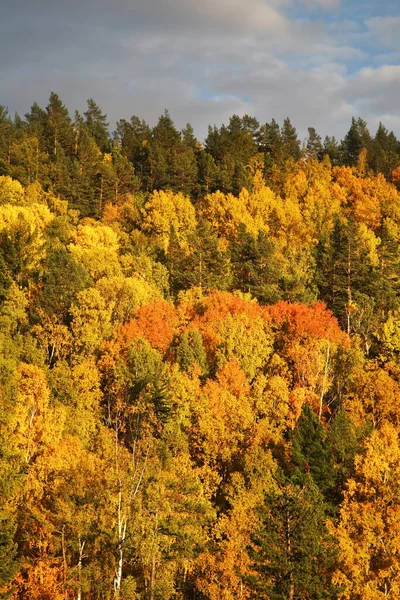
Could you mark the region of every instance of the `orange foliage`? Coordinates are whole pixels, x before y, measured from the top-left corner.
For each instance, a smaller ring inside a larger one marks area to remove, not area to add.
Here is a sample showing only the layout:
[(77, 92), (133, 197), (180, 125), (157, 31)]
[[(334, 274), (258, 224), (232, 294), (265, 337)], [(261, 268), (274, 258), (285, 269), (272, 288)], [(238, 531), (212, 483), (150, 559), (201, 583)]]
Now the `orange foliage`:
[(27, 600), (64, 600), (71, 597), (66, 595), (63, 587), (63, 575), (62, 571), (61, 560), (55, 560), (50, 558), (38, 559), (34, 563), (29, 565), (25, 571), (24, 567), (14, 582), (15, 590), (10, 599)]
[(109, 226), (116, 222), (119, 222), (121, 218), (121, 208), (111, 203), (106, 203), (103, 213), (102, 220), (104, 224)]
[(330, 310), (328, 310), (323, 302), (317, 302), (309, 306), (297, 303), (292, 304), (282, 301), (272, 306), (265, 307), (266, 313), (270, 315), (272, 327), (281, 330), (284, 337), (303, 339), (310, 338), (317, 340), (323, 339), (327, 341), (348, 345), (349, 341), (348, 337), (340, 328), (336, 319)]
[(400, 166), (397, 167), (397, 168), (392, 171), (391, 176), (392, 182), (397, 186), (399, 186), (400, 184)]
[(250, 387), (245, 374), (236, 360), (233, 359), (221, 367), (217, 374), (217, 379), (222, 388), (229, 390), (237, 399), (242, 395), (248, 396), (250, 392)]
[(143, 337), (148, 340), (152, 347), (165, 354), (172, 342), (178, 327), (178, 320), (175, 308), (165, 300), (161, 300), (138, 308), (135, 312), (135, 318), (120, 329), (120, 338), (123, 346), (127, 347), (132, 339), (139, 337)]

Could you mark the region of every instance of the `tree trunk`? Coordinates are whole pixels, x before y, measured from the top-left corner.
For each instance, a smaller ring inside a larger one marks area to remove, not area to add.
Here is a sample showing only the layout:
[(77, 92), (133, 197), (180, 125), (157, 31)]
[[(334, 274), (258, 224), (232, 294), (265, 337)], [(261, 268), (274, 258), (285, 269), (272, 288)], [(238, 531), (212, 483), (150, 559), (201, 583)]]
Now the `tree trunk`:
[(288, 600), (293, 600), (294, 596), (294, 584), (293, 569), (291, 551), (291, 532), (290, 515), (287, 511), (286, 520), (286, 530), (287, 546), (287, 550), (289, 570), (289, 581)]
[(330, 343), (328, 343), (327, 353), (326, 358), (324, 371), (324, 375), (322, 385), (320, 398), (319, 413), (319, 421), (321, 421), (322, 415), (323, 400), (324, 398), (325, 388), (329, 363), (330, 355)]
[(347, 301), (348, 299), (347, 306), (347, 332), (350, 336), (351, 328), (351, 314), (350, 316), (351, 310), (352, 299), (351, 288), (351, 245), (349, 239), (348, 246), (347, 269)]
[(68, 599), (67, 584), (67, 563), (66, 556), (65, 535), (65, 525), (63, 525), (61, 533), (62, 548), (63, 564), (63, 579), (64, 593), (64, 597), (66, 600)]
[(127, 519), (123, 516), (122, 511), (122, 492), (121, 479), (119, 482), (118, 510), (118, 560), (117, 567), (114, 580), (114, 592), (115, 598), (119, 598), (122, 580), (123, 563), (124, 545), (126, 534), (127, 523)]
[(155, 516), (156, 520), (155, 525), (155, 530), (154, 549), (152, 559), (151, 575), (150, 584), (150, 600), (154, 600), (155, 592), (156, 570), (156, 564), (157, 544), (158, 522), (158, 515), (157, 512)]
[(78, 585), (77, 600), (81, 600), (82, 598), (82, 565), (83, 553), (85, 544), (84, 540), (82, 543), (80, 536), (78, 539), (79, 549), (78, 571)]

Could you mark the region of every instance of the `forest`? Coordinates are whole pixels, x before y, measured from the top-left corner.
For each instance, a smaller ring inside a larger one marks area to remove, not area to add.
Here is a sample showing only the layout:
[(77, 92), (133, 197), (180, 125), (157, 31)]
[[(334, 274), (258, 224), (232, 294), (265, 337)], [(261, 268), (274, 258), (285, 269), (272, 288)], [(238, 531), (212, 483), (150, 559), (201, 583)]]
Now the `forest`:
[(113, 134), (101, 108), (90, 98), (86, 112), (72, 116), (57, 94), (51, 93), (46, 109), (35, 103), (23, 118), (0, 106), (0, 599), (16, 600), (367, 600), (400, 599), (400, 141), (381, 124), (372, 136), (364, 120), (354, 117), (344, 140), (320, 136), (311, 126), (303, 143), (289, 119), (261, 124), (253, 117), (232, 115), (228, 125), (211, 126), (202, 144), (189, 124), (179, 132), (167, 110), (153, 128), (138, 117), (119, 121)]

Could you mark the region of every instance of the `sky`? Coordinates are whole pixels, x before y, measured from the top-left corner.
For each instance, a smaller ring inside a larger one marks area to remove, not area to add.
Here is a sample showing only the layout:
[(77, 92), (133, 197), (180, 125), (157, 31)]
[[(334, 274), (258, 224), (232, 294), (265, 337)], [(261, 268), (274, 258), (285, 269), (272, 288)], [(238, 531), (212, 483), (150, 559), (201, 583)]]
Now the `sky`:
[(177, 128), (183, 128), (189, 121), (201, 141), (206, 136), (208, 125), (227, 123), (232, 114), (255, 116), (262, 123), (289, 117), (303, 139), (311, 125), (322, 135), (344, 136), (349, 128), (352, 116), (363, 117), (374, 134), (380, 120), (390, 130), (400, 135), (400, 0), (372, 1), (368, 0), (13, 0), (3, 5), (0, 23), (0, 103), (23, 116), (35, 101), (45, 108), (51, 91), (57, 93), (73, 115), (75, 110), (85, 111), (87, 98), (93, 98), (107, 115), (113, 132), (116, 120), (136, 115), (155, 126), (159, 116), (168, 108)]

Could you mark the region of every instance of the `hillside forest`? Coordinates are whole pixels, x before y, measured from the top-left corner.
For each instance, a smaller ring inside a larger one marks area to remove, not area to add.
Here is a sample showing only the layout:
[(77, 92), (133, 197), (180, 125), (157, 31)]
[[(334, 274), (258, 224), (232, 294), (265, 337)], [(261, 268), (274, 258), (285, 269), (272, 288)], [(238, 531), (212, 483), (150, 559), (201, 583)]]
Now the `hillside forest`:
[(400, 596), (400, 143), (382, 124), (373, 136), (364, 121), (354, 118), (344, 140), (322, 139), (312, 126), (302, 144), (290, 120), (260, 124), (253, 117), (232, 115), (228, 125), (210, 127), (204, 143), (198, 142), (190, 125), (179, 131), (166, 111), (153, 128), (136, 116), (119, 122), (111, 136), (106, 116), (91, 98), (84, 113), (72, 116), (54, 92), (46, 109), (35, 103), (23, 119), (0, 106), (0, 599), (16, 600), (378, 600)]

